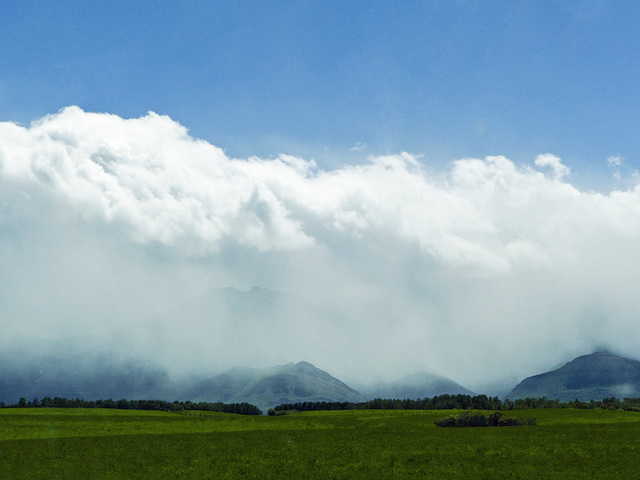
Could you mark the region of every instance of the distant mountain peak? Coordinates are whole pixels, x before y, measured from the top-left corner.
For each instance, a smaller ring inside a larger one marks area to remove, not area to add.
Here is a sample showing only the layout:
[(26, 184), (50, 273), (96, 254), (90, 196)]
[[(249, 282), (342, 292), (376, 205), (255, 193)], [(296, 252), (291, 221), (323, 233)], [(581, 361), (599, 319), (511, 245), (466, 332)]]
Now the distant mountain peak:
[(300, 361), (294, 365), (295, 369), (299, 371), (303, 371), (312, 372), (314, 371), (326, 373), (312, 364), (308, 362), (304, 361)]
[(575, 358), (558, 369), (529, 377), (520, 382), (506, 397), (510, 398), (543, 397), (565, 401), (577, 399), (582, 401), (599, 400), (609, 397), (616, 397), (620, 398), (640, 395), (640, 361), (624, 357), (605, 351), (597, 351), (590, 354), (580, 356)]
[(306, 361), (301, 361), (262, 369), (256, 368), (249, 371), (232, 369), (220, 375), (202, 381), (197, 389), (196, 399), (200, 400), (230, 402), (245, 402), (253, 404), (264, 410), (271, 408), (283, 403), (295, 403), (307, 401), (352, 402), (360, 402), (366, 400), (361, 394), (328, 373), (318, 368)]

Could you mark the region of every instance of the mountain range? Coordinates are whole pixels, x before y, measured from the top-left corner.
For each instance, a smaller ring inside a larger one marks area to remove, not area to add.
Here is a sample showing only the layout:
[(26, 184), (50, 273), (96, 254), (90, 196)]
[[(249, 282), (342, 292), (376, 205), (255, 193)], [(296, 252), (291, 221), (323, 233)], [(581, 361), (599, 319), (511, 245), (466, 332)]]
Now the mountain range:
[[(456, 383), (443, 377), (431, 374), (421, 373), (409, 376), (399, 381), (365, 387), (364, 395), (322, 370), (305, 361), (264, 368), (235, 367), (221, 374), (192, 376), (178, 381), (171, 379), (167, 372), (139, 363), (132, 362), (119, 364), (102, 356), (92, 358), (69, 352), (65, 354), (59, 353), (34, 357), (34, 362), (28, 365), (22, 363), (19, 367), (0, 360), (0, 401), (7, 403), (16, 403), (21, 396), (29, 399), (47, 397), (82, 398), (86, 400), (110, 398), (180, 400), (232, 403), (249, 402), (264, 411), (280, 404), (310, 401), (345, 402), (361, 402), (374, 398), (423, 398), (446, 393), (473, 393)], [(83, 365), (83, 368), (69, 368), (70, 363)]]
[[(34, 363), (17, 365), (0, 356), (0, 402), (16, 403), (19, 398), (61, 397), (91, 399), (108, 398), (183, 400), (231, 403), (250, 403), (265, 411), (282, 403), (313, 402), (360, 402), (375, 398), (425, 398), (445, 394), (458, 394), (473, 395), (471, 391), (451, 380), (435, 374), (420, 372), (394, 381), (361, 386), (358, 391), (324, 371), (304, 361), (265, 368), (236, 367), (217, 375), (201, 375), (175, 380), (161, 369), (135, 362), (119, 363), (101, 354), (91, 358), (72, 351), (57, 351), (35, 358)], [(640, 397), (640, 362), (604, 351), (578, 357), (558, 369), (526, 378), (506, 395), (508, 399), (545, 397), (554, 400), (567, 401), (576, 400), (587, 401), (613, 397)], [(84, 366), (81, 368), (67, 368), (71, 363)]]

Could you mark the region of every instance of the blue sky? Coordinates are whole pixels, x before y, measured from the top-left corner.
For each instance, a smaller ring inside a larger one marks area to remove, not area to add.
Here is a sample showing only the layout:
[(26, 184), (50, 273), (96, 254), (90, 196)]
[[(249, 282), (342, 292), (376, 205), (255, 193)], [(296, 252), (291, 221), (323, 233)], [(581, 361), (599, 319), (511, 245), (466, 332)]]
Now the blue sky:
[(640, 8), (633, 2), (593, 1), (542, 1), (310, 2), (3, 2), (2, 42), (0, 54), (4, 67), (0, 80), (0, 119), (25, 123), (73, 104), (87, 110), (135, 118), (153, 110), (182, 123), (193, 134), (225, 149), (232, 157), (269, 156), (286, 153), (312, 158), (327, 168), (357, 162), (369, 155), (404, 152), (423, 154), (425, 164), (440, 166), (454, 159), (502, 154), (519, 163), (531, 163), (536, 154), (549, 152), (561, 157), (577, 177), (574, 181), (589, 188), (608, 187), (606, 158), (618, 154), (631, 169), (639, 163), (640, 60)]

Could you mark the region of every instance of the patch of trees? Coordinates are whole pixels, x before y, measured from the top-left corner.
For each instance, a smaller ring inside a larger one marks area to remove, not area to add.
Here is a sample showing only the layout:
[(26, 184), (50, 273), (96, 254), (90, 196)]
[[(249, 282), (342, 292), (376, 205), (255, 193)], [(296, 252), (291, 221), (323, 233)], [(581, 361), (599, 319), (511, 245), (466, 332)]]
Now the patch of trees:
[(496, 427), (511, 426), (536, 425), (536, 418), (531, 418), (524, 420), (520, 418), (504, 416), (501, 412), (494, 412), (490, 414), (486, 414), (479, 412), (472, 412), (468, 411), (456, 416), (451, 416), (434, 422), (435, 425), (441, 427)]
[(584, 402), (577, 400), (566, 402), (544, 398), (528, 398), (512, 400), (501, 400), (497, 397), (489, 397), (485, 395), (470, 396), (461, 394), (453, 395), (446, 394), (422, 399), (385, 399), (377, 398), (373, 400), (358, 403), (344, 402), (302, 402), (290, 404), (282, 404), (268, 411), (269, 415), (275, 415), (288, 411), (352, 410), (374, 409), (397, 410), (511, 410), (547, 408), (618, 409), (640, 411), (640, 398), (627, 398), (620, 400), (614, 397), (596, 401)]
[(459, 409), (493, 410), (504, 409), (504, 403), (497, 397), (488, 397), (484, 395), (473, 396), (467, 395), (451, 395), (447, 394), (423, 399), (385, 399), (377, 398), (369, 401), (356, 403), (346, 402), (302, 402), (291, 404), (282, 404), (269, 411), (270, 415), (275, 415), (279, 412), (292, 410), (301, 411), (340, 410), (357, 410), (374, 409), (397, 410), (436, 410)]
[(42, 408), (97, 408), (143, 410), (156, 410), (174, 412), (197, 410), (214, 412), (231, 413), (246, 415), (261, 415), (262, 411), (252, 404), (246, 403), (233, 403), (229, 404), (204, 402), (178, 401), (171, 402), (159, 400), (129, 400), (125, 399), (115, 400), (109, 399), (103, 400), (87, 401), (79, 398), (71, 399), (56, 397), (45, 397), (41, 399), (35, 398), (29, 402), (23, 396), (16, 404), (6, 405), (0, 402), (0, 407), (13, 408), (19, 407)]

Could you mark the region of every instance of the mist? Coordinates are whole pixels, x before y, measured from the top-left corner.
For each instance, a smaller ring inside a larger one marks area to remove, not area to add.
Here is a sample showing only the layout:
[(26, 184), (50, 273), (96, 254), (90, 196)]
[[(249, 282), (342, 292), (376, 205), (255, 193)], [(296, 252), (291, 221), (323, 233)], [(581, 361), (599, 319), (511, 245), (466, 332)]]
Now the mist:
[[(500, 155), (452, 160), (446, 169), (432, 169), (427, 158), (407, 153), (369, 157), (365, 163), (326, 170), (312, 160), (283, 155), (270, 158), (230, 158), (223, 149), (189, 135), (188, 129), (165, 116), (153, 114), (131, 119), (69, 107), (27, 125), (0, 122), (0, 323), (3, 333), (0, 347), (11, 350), (15, 362), (27, 361), (31, 350), (15, 348), (31, 338), (66, 340), (81, 349), (101, 348), (110, 358), (131, 359), (178, 374), (213, 372), (239, 364), (257, 367), (306, 360), (346, 381), (378, 380), (426, 370), (447, 376), (476, 392), (516, 381), (602, 347), (638, 359), (640, 256), (640, 190), (637, 172), (625, 173), (620, 159), (608, 162), (617, 188), (608, 192), (582, 190), (575, 186), (578, 176), (553, 153), (544, 152), (522, 165)], [(201, 295), (229, 287), (249, 293), (255, 285), (279, 297), (270, 315), (239, 318), (223, 308), (202, 316), (187, 306)]]

